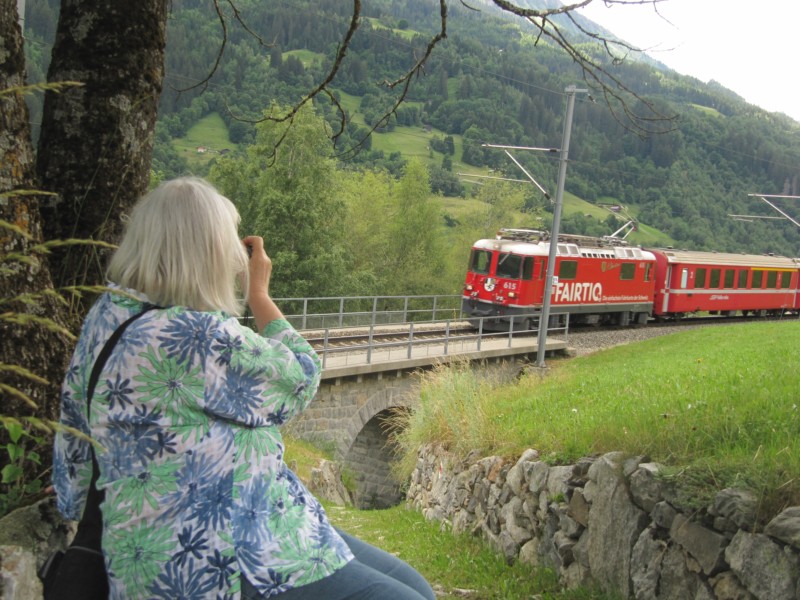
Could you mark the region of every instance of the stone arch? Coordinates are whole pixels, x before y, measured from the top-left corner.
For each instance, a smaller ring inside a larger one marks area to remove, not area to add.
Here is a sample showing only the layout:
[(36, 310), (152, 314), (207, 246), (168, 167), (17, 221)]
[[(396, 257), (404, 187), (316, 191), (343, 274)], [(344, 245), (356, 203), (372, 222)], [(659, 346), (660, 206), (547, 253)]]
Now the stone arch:
[(409, 389), (404, 385), (401, 390), (392, 385), (372, 395), (357, 411), (351, 418), (346, 428), (345, 441), (339, 452), (343, 466), (354, 475), (356, 486), (354, 493), (354, 504), (359, 508), (387, 508), (395, 505), (402, 501), (402, 494), (399, 483), (394, 480), (391, 473), (391, 464), (394, 460), (394, 447), (385, 426), (385, 420), (392, 415), (394, 409), (401, 407), (411, 407), (413, 402), (409, 394)]
[(357, 488), (353, 492), (353, 502), (356, 507), (362, 509), (379, 509), (394, 506), (402, 501), (403, 497), (400, 483), (392, 477), (391, 465), (395, 458), (395, 448), (383, 424), (384, 418), (391, 414), (391, 409), (387, 409), (373, 416), (364, 426), (356, 437), (343, 461), (346, 469), (352, 474)]
[[(378, 414), (396, 407), (410, 407), (414, 404), (409, 396), (410, 385), (405, 385), (400, 388), (394, 386), (377, 389), (354, 413), (346, 423), (338, 451), (339, 457), (346, 457), (356, 439), (365, 426)], [(408, 384), (408, 376), (403, 381)]]

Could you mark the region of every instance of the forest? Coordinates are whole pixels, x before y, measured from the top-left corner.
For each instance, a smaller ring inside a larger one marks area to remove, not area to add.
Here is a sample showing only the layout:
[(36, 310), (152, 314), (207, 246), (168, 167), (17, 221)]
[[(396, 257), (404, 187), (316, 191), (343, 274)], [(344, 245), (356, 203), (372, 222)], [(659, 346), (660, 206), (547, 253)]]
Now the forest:
[[(173, 0), (168, 24), (165, 86), (160, 101), (152, 167), (153, 181), (191, 172), (208, 177), (238, 204), (246, 225), (270, 241), (270, 253), (286, 279), (276, 281), (276, 294), (283, 296), (458, 293), (470, 242), (505, 226), (549, 227), (553, 204), (533, 185), (502, 182), (493, 178), (525, 179), (519, 169), (501, 150), (486, 148), (484, 143), (558, 148), (564, 125), (565, 86), (588, 87), (580, 69), (566, 54), (533, 34), (521, 21), (483, 7), (476, 11), (454, 2), (448, 15), (448, 37), (435, 50), (399, 108), (384, 118), (399, 94), (385, 83), (412, 64), (437, 26), (436, 4), (420, 0), (370, 2), (333, 85), (335, 101), (320, 94), (296, 116), (292, 128), (264, 117), (283, 114), (321, 80), (328, 71), (349, 21), (349, 5), (331, 0), (308, 2), (240, 0), (236, 3), (244, 26), (222, 28), (210, 0)], [(578, 207), (565, 211), (562, 232), (607, 236), (632, 217), (639, 227), (629, 241), (718, 251), (798, 255), (799, 229), (787, 220), (734, 218), (729, 215), (778, 216), (774, 210), (750, 194), (800, 194), (800, 125), (787, 116), (761, 110), (720, 86), (675, 73), (647, 56), (628, 52), (615, 61), (573, 29), (575, 43), (638, 95), (639, 107), (654, 106), (663, 117), (647, 133), (628, 126), (619, 101), (579, 96), (575, 109), (566, 191)], [(59, 3), (54, 0), (28, 0), (26, 19), (29, 80), (43, 80)], [(557, 164), (551, 153), (520, 153), (519, 160), (547, 190), (556, 191)], [(201, 125), (206, 127), (203, 148), (185, 143)], [(784, 200), (783, 210), (797, 216), (796, 200)], [(602, 208), (611, 205), (624, 207), (624, 218)], [(39, 109), (31, 99), (33, 123)]]

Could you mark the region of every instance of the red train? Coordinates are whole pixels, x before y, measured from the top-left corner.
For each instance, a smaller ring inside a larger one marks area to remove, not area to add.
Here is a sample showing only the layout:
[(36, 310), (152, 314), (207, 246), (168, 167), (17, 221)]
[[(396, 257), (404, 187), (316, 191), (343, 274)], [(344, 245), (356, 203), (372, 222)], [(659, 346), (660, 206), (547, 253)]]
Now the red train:
[[(559, 235), (550, 310), (553, 315), (569, 313), (570, 323), (645, 324), (651, 316), (657, 319), (678, 319), (689, 313), (774, 315), (800, 312), (800, 259), (772, 256), (639, 248), (617, 239), (569, 235)], [(535, 324), (529, 315), (541, 309), (550, 247), (549, 234), (542, 231), (522, 229), (501, 229), (495, 239), (481, 239), (473, 245), (462, 298), (462, 314), (468, 318), (485, 317), (483, 327), (507, 329), (511, 317), (515, 316), (513, 329), (529, 328)]]

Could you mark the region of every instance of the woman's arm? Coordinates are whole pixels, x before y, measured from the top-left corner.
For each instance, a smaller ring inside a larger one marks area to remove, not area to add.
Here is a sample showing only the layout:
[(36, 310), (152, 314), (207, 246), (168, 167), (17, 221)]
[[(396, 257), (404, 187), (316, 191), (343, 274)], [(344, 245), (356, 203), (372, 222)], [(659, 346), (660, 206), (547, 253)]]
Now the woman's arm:
[(249, 236), (243, 239), (243, 243), (250, 249), (249, 274), (249, 288), (247, 294), (247, 302), (253, 314), (258, 332), (262, 331), (267, 324), (276, 319), (283, 318), (283, 314), (271, 298), (269, 294), (269, 286), (272, 268), (271, 260), (265, 252), (263, 240), (260, 236)]

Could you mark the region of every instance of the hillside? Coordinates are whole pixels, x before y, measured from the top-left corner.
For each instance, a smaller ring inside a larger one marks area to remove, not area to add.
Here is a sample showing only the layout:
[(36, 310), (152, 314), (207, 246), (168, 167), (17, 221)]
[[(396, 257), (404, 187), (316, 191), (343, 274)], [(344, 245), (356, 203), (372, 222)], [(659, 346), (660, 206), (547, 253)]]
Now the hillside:
[[(574, 42), (591, 53), (608, 72), (673, 119), (657, 125), (668, 133), (640, 136), (626, 128), (620, 105), (578, 97), (573, 124), (566, 192), (589, 204), (622, 204), (642, 225), (629, 239), (640, 243), (669, 242), (688, 248), (797, 255), (800, 244), (798, 229), (787, 221), (763, 220), (745, 222), (731, 218), (731, 214), (777, 215), (773, 209), (747, 194), (800, 194), (800, 123), (749, 105), (727, 89), (675, 73), (646, 57), (631, 57), (617, 65), (589, 41), (575, 36)], [(410, 156), (421, 157), (430, 167), (434, 192), (453, 197), (470, 195), (476, 189), (458, 173), (496, 174), (520, 180), (522, 173), (501, 151), (483, 148), (484, 143), (558, 148), (563, 128), (566, 85), (586, 85), (578, 68), (561, 50), (535, 36), (530, 25), (476, 2), (473, 11), (454, 1), (448, 4), (448, 37), (432, 53), (423, 75), (412, 83), (406, 101), (356, 156), (345, 152), (340, 158), (345, 167), (385, 169), (396, 175)], [(349, 21), (349, 5), (329, 0), (306, 2), (239, 0), (236, 4), (249, 29), (260, 36), (262, 44), (233, 20), (228, 28), (224, 55), (213, 71), (223, 34), (210, 0), (175, 0), (168, 35), (167, 78), (162, 100), (154, 168), (165, 176), (200, 169), (213, 155), (197, 160), (175, 145), (186, 141), (188, 132), (210, 114), (220, 115), (233, 151), (253, 141), (254, 123), (271, 101), (286, 105), (298, 100), (323, 78)], [(439, 23), (435, 7), (422, 0), (377, 0), (364, 7), (366, 14), (333, 85), (350, 122), (337, 143), (337, 151), (348, 150), (384, 113), (398, 95), (379, 83), (393, 80), (419, 56)], [(597, 219), (589, 206), (573, 212), (568, 203), (564, 230), (576, 233), (608, 233), (613, 223)], [(517, 157), (552, 194), (556, 187), (557, 165), (550, 157), (518, 152)], [(337, 129), (339, 119), (333, 103), (321, 96), (315, 107)], [(55, 0), (28, 0), (28, 13), (41, 14)], [(547, 205), (541, 196), (534, 201), (546, 218)], [(782, 208), (791, 213), (796, 207), (786, 200)], [(206, 85), (196, 85), (213, 72)]]

